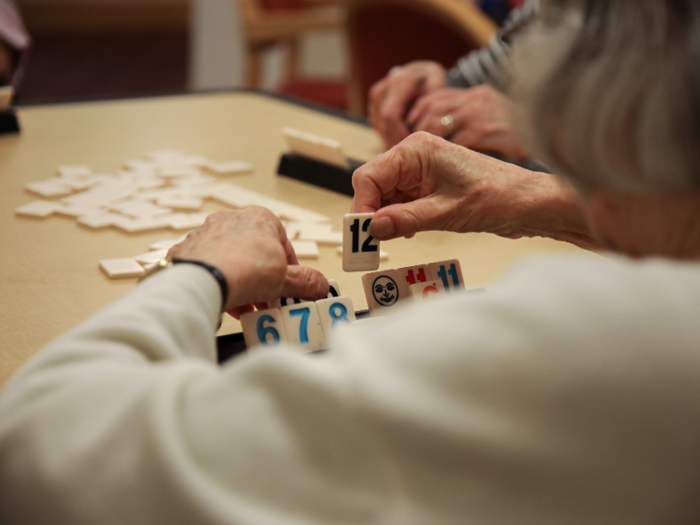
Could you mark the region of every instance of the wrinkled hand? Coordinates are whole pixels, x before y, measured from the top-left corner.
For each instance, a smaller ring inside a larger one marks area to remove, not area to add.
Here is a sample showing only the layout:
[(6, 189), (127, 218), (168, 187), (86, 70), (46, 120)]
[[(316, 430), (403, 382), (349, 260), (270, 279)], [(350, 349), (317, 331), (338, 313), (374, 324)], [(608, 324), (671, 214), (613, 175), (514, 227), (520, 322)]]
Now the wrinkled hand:
[(297, 297), (309, 300), (319, 300), (328, 294), (328, 282), (321, 273), (314, 269), (299, 265), (292, 246), (280, 221), (273, 213), (264, 208), (254, 207), (239, 211), (221, 211), (210, 214), (203, 226), (191, 232), (184, 241), (171, 248), (167, 256), (205, 262), (219, 269), (227, 279), (229, 294), (226, 311), (236, 317), (253, 309), (253, 303), (264, 309), (266, 301), (281, 297)]
[(357, 170), (353, 177), (354, 195), (352, 213), (375, 213), (369, 232), (377, 239), (386, 240), (430, 230), (440, 230), (456, 232), (490, 232), (504, 237), (543, 236), (568, 241), (587, 248), (594, 248), (583, 209), (583, 202), (575, 190), (552, 175), (532, 172), (511, 164), (505, 163), (448, 142), (425, 132), (417, 132), (397, 146)]
[[(407, 116), (408, 122), (413, 123), (413, 131), (425, 131), (444, 138), (460, 145), (480, 151), (500, 154), (514, 160), (521, 160), (530, 156), (516, 135), (512, 123), (512, 103), (508, 98), (489, 86), (485, 85), (469, 89), (453, 89), (445, 88), (436, 90), (420, 98), (415, 104)], [(440, 120), (447, 115), (453, 116), (453, 130), (448, 129)]]
[(414, 102), (422, 96), (435, 90), (445, 86), (446, 73), (444, 68), (436, 62), (422, 61), (416, 61), (395, 69), (371, 88), (369, 93), (368, 110), (369, 121), (381, 136), (387, 148), (391, 148), (406, 137), (412, 132), (406, 124), (406, 117)]

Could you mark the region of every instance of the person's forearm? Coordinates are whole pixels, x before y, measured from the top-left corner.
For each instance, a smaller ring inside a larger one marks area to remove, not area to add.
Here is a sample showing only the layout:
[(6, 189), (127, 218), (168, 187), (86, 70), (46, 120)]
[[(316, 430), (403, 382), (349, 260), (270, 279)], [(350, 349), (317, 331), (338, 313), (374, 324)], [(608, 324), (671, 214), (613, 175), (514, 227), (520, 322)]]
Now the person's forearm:
[(525, 192), (519, 196), (524, 205), (523, 228), (526, 236), (533, 237), (537, 236), (550, 238), (571, 243), (588, 250), (594, 250), (599, 247), (591, 233), (584, 209), (582, 199), (578, 192), (565, 182), (555, 176), (543, 173), (530, 172), (529, 180), (520, 188)]

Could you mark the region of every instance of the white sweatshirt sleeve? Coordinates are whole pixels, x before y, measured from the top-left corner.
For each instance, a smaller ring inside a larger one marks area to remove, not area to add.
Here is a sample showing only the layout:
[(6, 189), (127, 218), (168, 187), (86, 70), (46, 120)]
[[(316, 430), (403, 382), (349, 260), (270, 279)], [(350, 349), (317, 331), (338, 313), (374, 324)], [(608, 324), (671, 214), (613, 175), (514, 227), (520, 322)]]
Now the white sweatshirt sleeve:
[(330, 352), (308, 356), (289, 348), (255, 353), (217, 367), (214, 358), (214, 335), (220, 298), (215, 280), (201, 267), (181, 266), (148, 280), (126, 297), (41, 352), (7, 386), (0, 397), (0, 521), (3, 525), (40, 523), (93, 524), (347, 524), (608, 525), (681, 524), (698, 522), (697, 474), (700, 463), (700, 354), (696, 350), (700, 334), (700, 271), (694, 267), (639, 266), (606, 261), (547, 260), (525, 265), (503, 284), (483, 294), (453, 296), (427, 307), (410, 308), (380, 322), (339, 330)]

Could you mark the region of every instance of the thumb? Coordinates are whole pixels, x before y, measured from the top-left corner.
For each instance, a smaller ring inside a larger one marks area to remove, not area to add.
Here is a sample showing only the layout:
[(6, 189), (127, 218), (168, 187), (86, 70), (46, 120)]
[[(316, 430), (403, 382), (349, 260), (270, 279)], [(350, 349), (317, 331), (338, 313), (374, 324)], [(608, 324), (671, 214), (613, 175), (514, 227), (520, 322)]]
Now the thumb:
[(288, 265), (287, 271), (280, 297), (293, 297), (313, 301), (325, 298), (329, 291), (329, 286), (328, 281), (320, 271), (306, 266), (296, 265)]
[(438, 230), (444, 228), (444, 212), (434, 198), (427, 197), (407, 203), (390, 205), (376, 212), (369, 227), (369, 233), (378, 240), (390, 240), (396, 238), (413, 235), (421, 231)]

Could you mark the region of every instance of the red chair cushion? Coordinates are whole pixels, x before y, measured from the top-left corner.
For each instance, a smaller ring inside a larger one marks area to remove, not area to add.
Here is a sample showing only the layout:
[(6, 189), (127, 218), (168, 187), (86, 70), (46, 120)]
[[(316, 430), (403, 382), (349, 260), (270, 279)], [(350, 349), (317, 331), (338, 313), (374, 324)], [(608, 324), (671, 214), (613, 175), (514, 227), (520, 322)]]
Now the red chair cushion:
[(298, 78), (289, 80), (280, 86), (279, 91), (282, 93), (344, 111), (348, 110), (348, 104), (347, 87), (345, 82), (333, 79), (315, 78)]

